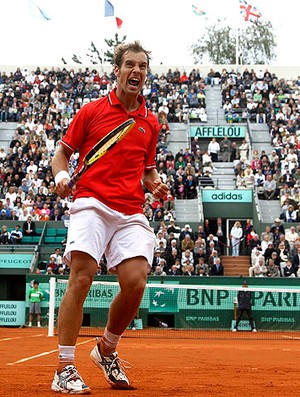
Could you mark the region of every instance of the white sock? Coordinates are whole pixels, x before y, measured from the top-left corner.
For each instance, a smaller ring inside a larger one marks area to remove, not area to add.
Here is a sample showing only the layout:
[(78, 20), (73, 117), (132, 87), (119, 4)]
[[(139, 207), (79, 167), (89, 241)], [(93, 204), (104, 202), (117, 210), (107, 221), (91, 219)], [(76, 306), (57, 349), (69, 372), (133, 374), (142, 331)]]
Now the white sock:
[(76, 346), (66, 346), (58, 345), (59, 355), (59, 364), (63, 366), (64, 366), (67, 364), (74, 364), (75, 362), (75, 350)]
[(120, 340), (122, 335), (116, 335), (112, 333), (106, 328), (105, 327), (104, 333), (102, 337), (103, 342), (108, 349), (108, 350), (115, 351), (118, 344)]

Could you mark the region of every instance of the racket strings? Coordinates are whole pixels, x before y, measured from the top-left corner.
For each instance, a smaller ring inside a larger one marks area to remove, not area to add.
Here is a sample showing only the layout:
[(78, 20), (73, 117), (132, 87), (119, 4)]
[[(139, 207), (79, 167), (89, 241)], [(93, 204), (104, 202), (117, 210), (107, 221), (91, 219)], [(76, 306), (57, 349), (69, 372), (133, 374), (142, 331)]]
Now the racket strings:
[(108, 141), (101, 145), (99, 149), (88, 159), (87, 160), (87, 164), (89, 165), (93, 163), (101, 157), (111, 148), (128, 133), (131, 129), (133, 125), (130, 125), (124, 128), (115, 135), (111, 137)]

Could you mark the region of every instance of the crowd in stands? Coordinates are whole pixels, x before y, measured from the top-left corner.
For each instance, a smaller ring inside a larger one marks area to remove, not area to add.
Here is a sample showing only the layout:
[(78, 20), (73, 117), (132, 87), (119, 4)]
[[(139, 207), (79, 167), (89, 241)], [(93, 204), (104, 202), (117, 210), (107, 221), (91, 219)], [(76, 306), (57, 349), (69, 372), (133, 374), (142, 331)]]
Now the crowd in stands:
[(279, 79), (267, 71), (254, 75), (246, 69), (242, 75), (238, 73), (235, 78), (231, 76), (224, 84), (223, 93), (224, 109), (230, 107), (247, 108), (248, 115), (258, 123), (266, 123), (269, 129), (270, 141), (273, 148), (272, 153), (267, 154), (263, 149), (260, 153), (257, 149), (251, 153), (245, 140), (239, 147), (240, 154), (238, 158), (230, 157), (234, 162), (237, 188), (245, 188), (256, 189), (260, 198), (280, 200), (281, 208), (280, 218), (287, 222), (298, 222), (300, 175), (299, 165), (300, 145), (299, 139), (300, 131), (300, 77), (295, 81), (289, 82), (283, 79)]
[[(175, 276), (179, 275), (188, 276), (223, 276), (227, 274), (222, 261), (223, 256), (229, 248), (233, 256), (245, 255), (249, 257), (249, 277), (300, 277), (300, 225), (285, 229), (284, 224), (279, 218), (275, 219), (274, 224), (268, 225), (262, 233), (258, 234), (249, 219), (244, 227), (237, 220), (230, 231), (228, 242), (225, 234), (222, 219), (218, 218), (216, 227), (211, 228), (208, 220), (194, 231), (188, 223), (181, 229), (172, 218), (170, 222), (161, 221), (156, 230), (156, 247), (150, 274), (157, 276)], [(240, 234), (233, 234), (239, 229)]]
[[(169, 193), (161, 200), (155, 200), (149, 192), (145, 191), (144, 212), (149, 221), (171, 223), (176, 221), (175, 199), (197, 199), (198, 186), (215, 186), (211, 177), (220, 151), (223, 161), (233, 161), (238, 188), (246, 187), (255, 188), (266, 199), (280, 199), (282, 206), (281, 220), (288, 222), (298, 222), (299, 191), (300, 183), (298, 131), (300, 122), (298, 90), (300, 85), (300, 78), (292, 82), (281, 79), (267, 71), (254, 73), (246, 68), (242, 74), (223, 69), (221, 73), (212, 70), (204, 77), (199, 69), (194, 69), (188, 73), (174, 69), (160, 75), (149, 73), (143, 91), (147, 106), (158, 118), (160, 129), (157, 151), (157, 168), (160, 176), (169, 187)], [(51, 159), (58, 144), (76, 113), (84, 104), (104, 96), (114, 87), (116, 79), (113, 73), (100, 75), (96, 69), (62, 69), (58, 68), (29, 70), (17, 68), (13, 73), (0, 72), (0, 123), (14, 122), (18, 124), (8, 151), (0, 147), (0, 220), (20, 220), (19, 227), (10, 238), (9, 243), (15, 243), (24, 229), (21, 222), (26, 222), (29, 216), (34, 221), (60, 220), (68, 221), (71, 204), (71, 198), (63, 200), (56, 195), (53, 175), (51, 171)], [(193, 139), (189, 148), (181, 149), (175, 155), (167, 149), (171, 132), (169, 123), (199, 120), (206, 122), (206, 88), (208, 84), (221, 84), (224, 111), (228, 114), (234, 109), (247, 109), (247, 117), (256, 122), (266, 122), (270, 130), (270, 138), (274, 149), (272, 154), (250, 150), (249, 142), (244, 141), (239, 145), (226, 137), (219, 144), (215, 139), (209, 147), (201, 147), (198, 138)], [(178, 255), (167, 251), (173, 238), (163, 229), (163, 238), (168, 240), (166, 247), (164, 240), (156, 249), (165, 249), (161, 259), (167, 261), (167, 266), (160, 266), (166, 274), (176, 263), (178, 273), (212, 274), (211, 266), (204, 272), (199, 264), (202, 256), (197, 253), (207, 248), (206, 240), (211, 233), (201, 237), (199, 231), (186, 239), (180, 231), (180, 237), (175, 237)], [(76, 168), (78, 156), (76, 152), (70, 159), (70, 173)], [(195, 247), (183, 249), (182, 243), (194, 243)], [(220, 257), (217, 272), (222, 272), (222, 262)], [(209, 260), (206, 256), (204, 262), (209, 266)], [(4, 236), (1, 244), (7, 243)], [(99, 273), (103, 270), (100, 266)]]

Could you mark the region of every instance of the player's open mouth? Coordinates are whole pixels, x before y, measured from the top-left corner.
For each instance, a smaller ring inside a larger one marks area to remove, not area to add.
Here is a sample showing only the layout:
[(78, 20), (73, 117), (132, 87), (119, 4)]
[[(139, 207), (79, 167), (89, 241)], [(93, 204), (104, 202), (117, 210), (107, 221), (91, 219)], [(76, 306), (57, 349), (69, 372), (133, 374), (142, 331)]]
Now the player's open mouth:
[(128, 83), (133, 86), (137, 87), (138, 86), (140, 81), (139, 80), (139, 79), (132, 78), (130, 79), (129, 79)]

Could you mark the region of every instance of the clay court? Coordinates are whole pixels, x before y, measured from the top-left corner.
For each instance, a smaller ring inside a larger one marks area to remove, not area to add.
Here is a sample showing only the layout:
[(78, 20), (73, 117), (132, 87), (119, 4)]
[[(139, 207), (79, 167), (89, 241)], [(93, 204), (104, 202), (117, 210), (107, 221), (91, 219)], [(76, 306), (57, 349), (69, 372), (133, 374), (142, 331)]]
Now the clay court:
[[(119, 348), (120, 356), (130, 362), (134, 366), (127, 372), (135, 389), (127, 391), (113, 390), (106, 382), (102, 374), (89, 359), (89, 353), (94, 345), (93, 337), (82, 337), (78, 338), (77, 357), (77, 366), (86, 383), (92, 388), (92, 396), (115, 397), (123, 395), (128, 397), (199, 396), (210, 396), (277, 397), (288, 397), (299, 394), (300, 386), (299, 367), (300, 345), (300, 337), (290, 337), (285, 340), (274, 340), (262, 339), (259, 333), (249, 339), (238, 339), (230, 333), (222, 339), (171, 339), (123, 338)], [(57, 337), (48, 337), (45, 329), (31, 328), (33, 329), (0, 328), (1, 395), (9, 397), (30, 396), (46, 397), (58, 395), (49, 390), (57, 360)]]

